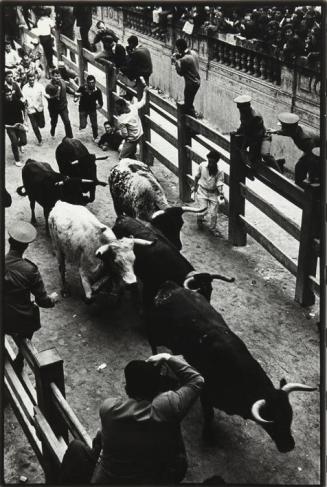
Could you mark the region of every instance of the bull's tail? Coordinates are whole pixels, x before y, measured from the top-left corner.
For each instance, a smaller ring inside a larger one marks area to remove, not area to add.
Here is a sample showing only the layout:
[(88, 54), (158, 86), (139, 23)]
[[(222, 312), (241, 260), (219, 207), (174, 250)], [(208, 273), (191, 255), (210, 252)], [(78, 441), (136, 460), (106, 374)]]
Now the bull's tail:
[(25, 197), (23, 196), (27, 196), (27, 193), (25, 188), (24, 185), (19, 187), (16, 190), (16, 191), (18, 194), (19, 195)]

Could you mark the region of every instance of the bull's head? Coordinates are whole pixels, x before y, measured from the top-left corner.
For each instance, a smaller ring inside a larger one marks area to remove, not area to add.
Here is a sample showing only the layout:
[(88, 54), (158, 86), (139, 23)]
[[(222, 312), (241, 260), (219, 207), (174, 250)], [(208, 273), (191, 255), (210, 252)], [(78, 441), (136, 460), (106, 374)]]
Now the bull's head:
[(122, 237), (124, 238), (112, 240), (112, 241), (98, 248), (96, 252), (96, 256), (101, 259), (108, 273), (117, 281), (123, 281), (126, 285), (136, 284), (137, 280), (133, 269), (135, 260), (134, 245), (150, 246), (154, 242), (141, 239)]
[(183, 284), (185, 288), (198, 293), (202, 295), (210, 302), (211, 295), (212, 291), (212, 280), (217, 279), (222, 280), (226, 282), (234, 282), (236, 278), (228, 278), (218, 274), (204, 273), (193, 271), (188, 273), (185, 280)]
[(181, 250), (182, 244), (180, 238), (180, 234), (182, 227), (184, 223), (182, 216), (184, 212), (196, 213), (200, 213), (206, 210), (205, 208), (203, 209), (192, 207), (182, 206), (184, 207), (171, 207), (164, 210), (159, 210), (154, 213), (151, 218), (151, 223), (163, 233), (173, 244), (178, 250)]
[(279, 451), (284, 453), (293, 450), (295, 446), (295, 442), (291, 430), (291, 426), (293, 415), (292, 407), (289, 401), (289, 393), (296, 391), (314, 391), (316, 388), (296, 383), (289, 383), (287, 384), (285, 379), (280, 380), (280, 388), (274, 391), (272, 395), (265, 399), (260, 399), (254, 403), (251, 409), (253, 419), (265, 429), (275, 443)]

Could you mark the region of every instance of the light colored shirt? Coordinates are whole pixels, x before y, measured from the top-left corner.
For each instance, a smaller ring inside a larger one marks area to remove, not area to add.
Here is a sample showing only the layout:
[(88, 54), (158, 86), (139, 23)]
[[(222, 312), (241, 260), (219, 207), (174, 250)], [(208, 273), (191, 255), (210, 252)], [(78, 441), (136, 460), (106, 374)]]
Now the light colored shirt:
[(12, 49), (9, 53), (7, 52), (5, 52), (5, 66), (6, 68), (10, 68), (14, 67), (18, 64), (19, 64), (21, 60), (16, 51)]
[(37, 23), (37, 27), (38, 35), (40, 36), (44, 36), (51, 35), (51, 30), (55, 25), (55, 21), (48, 17), (41, 17)]
[(207, 160), (203, 162), (199, 164), (197, 172), (195, 176), (200, 178), (198, 183), (200, 187), (207, 190), (212, 191), (222, 186), (224, 179), (224, 173), (218, 169), (217, 174), (215, 175), (209, 175), (208, 164)]
[(140, 117), (139, 116), (138, 110), (144, 106), (146, 100), (145, 93), (141, 101), (133, 104), (129, 103), (130, 112), (123, 114), (117, 117), (118, 122), (121, 135), (125, 138), (127, 142), (134, 142), (138, 140), (143, 134), (143, 129)]
[(45, 96), (45, 90), (43, 86), (39, 83), (35, 81), (33, 88), (28, 83), (23, 86), (22, 92), (24, 97), (27, 102), (27, 113), (32, 114), (36, 112), (40, 112), (44, 110), (43, 99)]

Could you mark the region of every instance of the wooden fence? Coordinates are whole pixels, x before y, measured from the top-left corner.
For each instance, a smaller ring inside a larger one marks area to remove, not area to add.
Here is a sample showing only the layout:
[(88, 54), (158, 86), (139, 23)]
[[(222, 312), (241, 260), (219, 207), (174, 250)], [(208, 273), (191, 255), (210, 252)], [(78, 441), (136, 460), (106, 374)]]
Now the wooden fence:
[(26, 367), (20, 375), (15, 372), (14, 365), (15, 354), (10, 338), (5, 336), (4, 383), (7, 397), (19, 422), (43, 469), (47, 483), (58, 483), (59, 468), (71, 436), (82, 441), (88, 446), (92, 447), (91, 439), (65, 398), (65, 389), (63, 363), (55, 348), (38, 352), (28, 339), (24, 340), (20, 348), (31, 373), (26, 373)]
[[(140, 155), (141, 160), (151, 165), (154, 157), (179, 178), (179, 194), (181, 201), (190, 202), (193, 182), (192, 171), (192, 162), (199, 163), (204, 159), (192, 148), (192, 140), (208, 149), (219, 148), (223, 155), (223, 159), (230, 167), (230, 175), (225, 174), (225, 184), (229, 186), (229, 242), (235, 246), (245, 246), (247, 233), (262, 246), (279, 262), (296, 277), (295, 300), (305, 307), (315, 303), (315, 293), (319, 295), (320, 287), (316, 276), (318, 258), (320, 254), (319, 227), (319, 217), (322, 213), (320, 205), (321, 199), (320, 186), (308, 184), (305, 190), (274, 170), (263, 165), (258, 170), (257, 178), (265, 185), (302, 210), (302, 220), (300, 226), (283, 214), (273, 205), (246, 185), (245, 167), (241, 163), (236, 141), (236, 135), (232, 133), (230, 141), (219, 132), (207, 126), (203, 122), (183, 113), (182, 105), (177, 102), (177, 106), (149, 89), (145, 106), (142, 110), (141, 115), (144, 132)], [(121, 81), (113, 64), (104, 60), (99, 61), (94, 59), (94, 54), (83, 48), (80, 39), (76, 43), (61, 35), (56, 37), (57, 57), (79, 76), (80, 84), (85, 81), (89, 62), (105, 74), (105, 86), (96, 80), (97, 85), (107, 97), (106, 109), (99, 109), (111, 122), (115, 121), (114, 101), (119, 97), (118, 88), (136, 95), (136, 92)], [(292, 260), (265, 235), (251, 224), (245, 213), (245, 200), (248, 201), (299, 242), (297, 264)], [(151, 141), (152, 130), (178, 150), (178, 164), (176, 165), (167, 157)], [(177, 138), (173, 135), (152, 116), (154, 112), (177, 128)], [(63, 50), (61, 44), (77, 54), (78, 64), (73, 63), (67, 56), (62, 55)]]

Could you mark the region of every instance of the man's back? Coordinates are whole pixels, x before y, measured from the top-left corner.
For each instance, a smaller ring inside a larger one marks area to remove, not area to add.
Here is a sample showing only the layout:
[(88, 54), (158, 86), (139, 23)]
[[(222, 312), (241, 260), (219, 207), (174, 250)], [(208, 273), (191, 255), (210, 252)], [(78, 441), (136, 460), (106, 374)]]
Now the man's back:
[(183, 57), (178, 61), (180, 66), (178, 73), (185, 78), (186, 82), (196, 83), (200, 83), (199, 66), (199, 62), (197, 53), (193, 50), (189, 49)]

